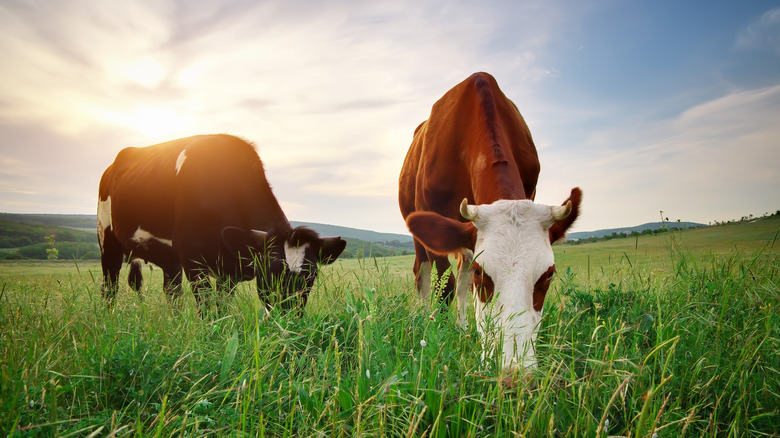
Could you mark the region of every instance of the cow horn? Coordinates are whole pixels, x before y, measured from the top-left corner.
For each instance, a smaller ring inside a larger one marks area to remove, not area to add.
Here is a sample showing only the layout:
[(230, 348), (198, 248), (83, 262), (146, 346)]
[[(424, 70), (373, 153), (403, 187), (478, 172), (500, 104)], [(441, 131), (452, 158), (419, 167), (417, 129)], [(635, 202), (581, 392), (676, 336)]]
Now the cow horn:
[(566, 205), (560, 206), (551, 206), (550, 209), (552, 217), (555, 222), (562, 220), (569, 216), (572, 209), (572, 205), (571, 201), (567, 201)]
[(470, 221), (475, 221), (478, 217), (477, 210), (475, 206), (469, 206), (467, 198), (464, 198), (460, 206), (460, 214), (466, 219)]
[(251, 235), (256, 244), (260, 246), (264, 245), (268, 237), (268, 233), (263, 231), (253, 229), (249, 231)]

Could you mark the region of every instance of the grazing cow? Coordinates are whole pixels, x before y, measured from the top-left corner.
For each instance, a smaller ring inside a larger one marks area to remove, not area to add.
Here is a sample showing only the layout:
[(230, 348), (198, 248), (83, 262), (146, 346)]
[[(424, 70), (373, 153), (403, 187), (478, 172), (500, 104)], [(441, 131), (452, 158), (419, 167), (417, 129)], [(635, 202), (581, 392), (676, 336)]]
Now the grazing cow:
[[(581, 190), (575, 187), (561, 207), (533, 203), (540, 166), (531, 134), (516, 106), (503, 93), (492, 76), (486, 73), (475, 73), (449, 91), (433, 105), (429, 119), (417, 127), (399, 177), (399, 207), (414, 238), (416, 255), (414, 267), (418, 290), (425, 299), (431, 289), (431, 270), (433, 265), (441, 274), (449, 265), (448, 254), (458, 258), (457, 291), (460, 323), (465, 325), (466, 294), (473, 283), (479, 330), (483, 333), (486, 320), (492, 321), (503, 331), (503, 370), (511, 372), (521, 367), (533, 367), (536, 363), (533, 347), (544, 298), (555, 270), (552, 243), (560, 239), (578, 216), (581, 197)], [(450, 302), (456, 283), (451, 275), (443, 290), (443, 298)]]
[[(98, 235), (104, 280), (103, 294), (111, 305), (118, 289), (117, 278), (124, 259), (141, 259), (159, 266), (163, 270), (165, 291), (170, 300), (181, 295), (182, 268), (190, 283), (201, 313), (208, 307), (209, 276), (216, 277), (218, 290), (231, 292), (237, 282), (256, 278), (259, 297), (267, 307), (278, 302), (285, 309), (297, 306), (301, 311), (317, 275), (318, 263), (332, 263), (345, 248), (346, 242), (339, 237), (320, 237), (313, 230), (303, 227), (293, 228), (273, 194), (264, 173), (263, 165), (253, 146), (238, 138), (227, 135), (203, 135), (175, 140), (147, 147), (122, 149), (100, 180), (97, 214)], [(129, 283), (138, 291), (141, 285), (140, 262), (131, 263)]]

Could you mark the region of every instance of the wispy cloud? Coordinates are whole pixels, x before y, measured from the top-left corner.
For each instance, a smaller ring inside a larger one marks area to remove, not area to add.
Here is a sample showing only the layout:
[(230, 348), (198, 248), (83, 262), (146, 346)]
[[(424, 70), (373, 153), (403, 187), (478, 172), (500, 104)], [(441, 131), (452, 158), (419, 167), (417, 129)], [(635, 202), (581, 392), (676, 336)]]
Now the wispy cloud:
[[(384, 216), (401, 223), (396, 210), (397, 173), (415, 127), (428, 116), (431, 105), (449, 88), (476, 70), (490, 70), (512, 91), (545, 78), (552, 68), (541, 63), (536, 54), (543, 49), (561, 15), (543, 2), (501, 3), (383, 1), (358, 3), (337, 0), (324, 7), (301, 1), (278, 3), (240, 1), (187, 4), (176, 1), (140, 2), (109, 6), (89, 0), (78, 0), (64, 4), (4, 2), (0, 30), (0, 62), (5, 66), (0, 91), (0, 119), (9, 124), (36, 126), (68, 139), (102, 138), (103, 142), (85, 141), (80, 152), (103, 164), (92, 167), (82, 161), (85, 197), (90, 197), (101, 172), (121, 147), (149, 144), (192, 134), (224, 132), (236, 134), (256, 143), (276, 191), (292, 197), (282, 201), (301, 206), (308, 193), (337, 195), (349, 203), (379, 197), (384, 201)], [(57, 164), (39, 150), (33, 158), (45, 172), (56, 173)], [(323, 206), (313, 199), (301, 218), (316, 217)], [(523, 26), (515, 29), (513, 16), (534, 16)], [(361, 226), (353, 214), (348, 225)]]
[(767, 205), (780, 205), (780, 194), (777, 190), (780, 179), (775, 168), (780, 159), (780, 126), (774, 116), (780, 112), (780, 85), (758, 89), (735, 92), (690, 108), (675, 118), (641, 125), (636, 124), (593, 132), (583, 148), (569, 151), (549, 151), (545, 162), (548, 166), (541, 195), (549, 197), (552, 190), (567, 190), (557, 181), (561, 179), (586, 181), (585, 194), (587, 200), (585, 214), (590, 222), (610, 226), (647, 221), (663, 209), (670, 218), (707, 222), (711, 220), (737, 218), (749, 212), (764, 213), (757, 211)]
[[(743, 201), (777, 179), (768, 173), (778, 132), (771, 119), (778, 111), (776, 89), (729, 82), (729, 90), (716, 89), (720, 99), (685, 99), (689, 108), (668, 119), (649, 118), (638, 103), (586, 93), (560, 96), (553, 92), (575, 82), (577, 90), (590, 86), (571, 77), (580, 75), (576, 64), (561, 62), (594, 28), (580, 26), (586, 14), (607, 28), (610, 16), (596, 20), (610, 2), (508, 1), (332, 1), (322, 5), (302, 0), (284, 2), (145, 0), (115, 4), (89, 0), (25, 2), (14, 0), (0, 2), (0, 156), (17, 162), (2, 178), (21, 193), (0, 197), (0, 210), (48, 212), (92, 212), (100, 175), (122, 147), (146, 145), (188, 135), (223, 132), (238, 135), (256, 143), (274, 191), (292, 219), (396, 231), (404, 231), (397, 205), (397, 176), (415, 127), (428, 117), (431, 105), (454, 85), (476, 71), (490, 71), (526, 117), (540, 152), (542, 168), (538, 200), (560, 203), (573, 185), (582, 185), (587, 199), (581, 229), (630, 223), (655, 218), (654, 210), (676, 208), (678, 199), (717, 203), (723, 199), (703, 194), (714, 191)], [(778, 9), (771, 9), (745, 28), (734, 43), (741, 49), (770, 48), (778, 54)], [(658, 54), (642, 52), (643, 62), (621, 58), (621, 74), (631, 74), (634, 62), (646, 68), (663, 68), (663, 63), (645, 59)], [(618, 70), (599, 59), (579, 59), (608, 77)], [(671, 96), (659, 96), (657, 103), (668, 118)]]
[(761, 17), (754, 21), (738, 34), (735, 43), (736, 47), (741, 49), (760, 50), (764, 49), (774, 51), (775, 55), (780, 55), (780, 7), (769, 10), (760, 16)]

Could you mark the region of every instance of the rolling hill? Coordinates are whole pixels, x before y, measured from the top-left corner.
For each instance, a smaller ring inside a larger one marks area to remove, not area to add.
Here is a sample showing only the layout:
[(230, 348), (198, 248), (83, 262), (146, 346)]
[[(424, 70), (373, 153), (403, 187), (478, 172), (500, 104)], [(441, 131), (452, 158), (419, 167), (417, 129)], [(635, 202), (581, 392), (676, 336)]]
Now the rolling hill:
[[(59, 258), (99, 259), (99, 251), (96, 235), (96, 215), (24, 214), (0, 213), (0, 258), (22, 258), (43, 259), (47, 257), (46, 249), (50, 248), (45, 237), (55, 235), (55, 246), (59, 251)], [(353, 257), (402, 255), (413, 253), (413, 244), (411, 235), (386, 233), (315, 223), (292, 221), (293, 226), (308, 226), (323, 236), (341, 236), (349, 243), (342, 257), (349, 258)]]
[(573, 232), (567, 234), (567, 239), (574, 240), (592, 238), (599, 238), (621, 233), (630, 234), (633, 232), (641, 233), (647, 230), (657, 230), (665, 227), (669, 229), (689, 229), (701, 227), (705, 227), (708, 225), (692, 222), (651, 222), (631, 227), (627, 227), (607, 229), (593, 231)]
[[(96, 215), (36, 214), (22, 214), (0, 213), (0, 220), (3, 220), (25, 224), (45, 225), (84, 230), (94, 232), (96, 225)], [(388, 242), (396, 240), (403, 242), (412, 242), (412, 235), (379, 232), (353, 228), (309, 222), (290, 221), (293, 226), (306, 226), (313, 229), (323, 236), (339, 236), (357, 239), (370, 242)]]
[[(0, 259), (19, 258), (45, 259), (50, 245), (46, 240), (47, 236), (55, 235), (55, 246), (59, 251), (59, 258), (99, 259), (99, 249), (97, 245), (95, 229), (96, 215), (62, 215), (16, 214), (0, 213)], [(343, 258), (359, 257), (405, 255), (414, 254), (413, 240), (410, 235), (388, 233), (316, 223), (292, 221), (293, 226), (308, 226), (324, 236), (342, 236), (348, 243)], [(611, 236), (620, 237), (633, 233), (646, 234), (647, 230), (670, 229), (682, 228), (693, 231), (719, 228), (724, 225), (713, 227), (691, 222), (651, 222), (639, 226), (570, 233), (568, 239), (574, 243), (581, 243), (587, 239), (598, 239)], [(768, 218), (760, 218), (752, 221), (763, 221)], [(736, 224), (751, 223), (751, 221), (743, 221)], [(775, 218), (780, 216), (774, 215), (769, 218)]]

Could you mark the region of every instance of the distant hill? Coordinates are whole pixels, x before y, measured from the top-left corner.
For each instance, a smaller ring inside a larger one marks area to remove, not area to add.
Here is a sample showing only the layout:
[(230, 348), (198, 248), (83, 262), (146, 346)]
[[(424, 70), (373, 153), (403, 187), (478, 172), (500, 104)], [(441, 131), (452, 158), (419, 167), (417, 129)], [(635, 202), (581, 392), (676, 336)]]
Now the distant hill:
[(0, 218), (0, 259), (6, 258), (19, 259), (23, 258), (46, 259), (48, 255), (47, 249), (56, 248), (59, 258), (66, 259), (97, 259), (100, 254), (95, 231), (89, 231), (46, 224), (19, 222), (5, 219), (5, 215)]
[(62, 214), (22, 214), (0, 213), (0, 220), (6, 220), (21, 223), (30, 224), (49, 225), (67, 228), (71, 228), (96, 231), (96, 215), (70, 214), (72, 215)]
[(316, 231), (322, 236), (341, 236), (341, 237), (358, 239), (371, 242), (388, 242), (396, 240), (400, 242), (414, 242), (411, 235), (388, 233), (384, 233), (367, 230), (324, 224), (306, 222), (290, 221), (294, 227), (301, 226), (306, 226)]
[(577, 240), (591, 238), (599, 238), (611, 235), (614, 233), (618, 234), (622, 233), (629, 234), (633, 232), (641, 233), (647, 230), (656, 230), (665, 227), (669, 229), (689, 229), (707, 226), (708, 225), (692, 222), (652, 222), (636, 226), (619, 228), (605, 229), (593, 231), (577, 232), (567, 233), (567, 240)]
[[(46, 236), (55, 235), (55, 246), (59, 251), (59, 258), (100, 258), (96, 235), (96, 215), (26, 214), (18, 214), (0, 213), (0, 258), (31, 258), (35, 259), (46, 258)], [(342, 257), (347, 258), (353, 257), (386, 256), (412, 254), (414, 250), (412, 237), (408, 235), (378, 232), (324, 224), (292, 221), (293, 226), (308, 226), (323, 236), (340, 236), (349, 242)]]

